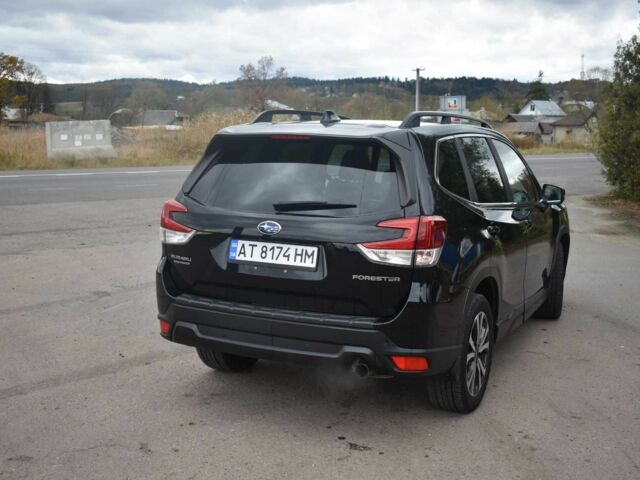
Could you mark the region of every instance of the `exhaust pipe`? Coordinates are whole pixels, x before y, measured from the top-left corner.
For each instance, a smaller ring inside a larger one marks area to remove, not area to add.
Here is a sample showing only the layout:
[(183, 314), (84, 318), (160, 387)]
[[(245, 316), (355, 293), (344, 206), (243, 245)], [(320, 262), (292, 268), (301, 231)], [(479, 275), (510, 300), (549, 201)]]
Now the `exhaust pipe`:
[(358, 358), (352, 364), (352, 371), (357, 375), (362, 378), (367, 377), (371, 375), (371, 371), (369, 365), (362, 360)]

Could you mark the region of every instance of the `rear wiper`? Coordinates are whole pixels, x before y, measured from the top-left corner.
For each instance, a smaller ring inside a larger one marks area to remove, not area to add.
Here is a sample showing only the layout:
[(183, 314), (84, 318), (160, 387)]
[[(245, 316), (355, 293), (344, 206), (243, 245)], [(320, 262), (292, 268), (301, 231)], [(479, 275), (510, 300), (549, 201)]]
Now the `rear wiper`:
[(336, 209), (357, 208), (357, 205), (353, 204), (339, 203), (334, 203), (323, 201), (291, 201), (289, 202), (278, 202), (273, 205), (274, 209), (279, 212), (299, 211), (308, 210), (327, 210)]

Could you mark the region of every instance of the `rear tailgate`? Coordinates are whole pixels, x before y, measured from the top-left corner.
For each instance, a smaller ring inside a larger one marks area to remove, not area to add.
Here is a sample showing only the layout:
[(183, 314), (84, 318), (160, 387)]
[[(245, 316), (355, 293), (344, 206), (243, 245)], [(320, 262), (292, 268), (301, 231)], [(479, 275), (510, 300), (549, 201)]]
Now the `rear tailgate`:
[(380, 221), (405, 216), (400, 201), (400, 184), (395, 154), (373, 141), (299, 136), (271, 136), (237, 137), (231, 136), (219, 142), (215, 158), (189, 191), (179, 199), (187, 208), (188, 212), (173, 214), (176, 220), (198, 232), (184, 245), (164, 245), (174, 280), (181, 292), (218, 300), (301, 311), (382, 318), (395, 315), (406, 302), (411, 283), (411, 267), (374, 263), (360, 251), (357, 244), (398, 238), (403, 231), (376, 227)]

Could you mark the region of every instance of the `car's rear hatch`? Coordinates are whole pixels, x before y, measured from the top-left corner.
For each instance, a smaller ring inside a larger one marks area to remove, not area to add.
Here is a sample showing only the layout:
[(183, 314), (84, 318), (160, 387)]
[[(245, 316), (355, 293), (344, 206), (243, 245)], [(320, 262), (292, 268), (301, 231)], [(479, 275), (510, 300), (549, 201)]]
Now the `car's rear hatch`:
[(388, 318), (397, 313), (406, 301), (411, 286), (411, 266), (374, 263), (363, 254), (357, 244), (387, 240), (401, 236), (402, 230), (377, 227), (380, 221), (404, 217), (401, 201), (402, 181), (395, 153), (374, 140), (312, 137), (301, 135), (264, 135), (258, 136), (218, 135), (207, 165), (201, 166), (197, 179), (190, 178), (178, 199), (188, 210), (172, 214), (176, 221), (197, 231), (186, 244), (164, 246), (172, 277), (179, 291), (190, 296), (284, 310), (367, 317), (377, 320)]

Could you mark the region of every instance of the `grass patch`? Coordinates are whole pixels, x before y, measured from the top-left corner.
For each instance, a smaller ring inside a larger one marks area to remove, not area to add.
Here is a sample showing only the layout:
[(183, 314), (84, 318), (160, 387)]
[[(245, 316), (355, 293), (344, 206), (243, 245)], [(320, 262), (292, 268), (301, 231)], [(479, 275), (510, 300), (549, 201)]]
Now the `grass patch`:
[(208, 143), (216, 132), (227, 126), (246, 122), (253, 118), (251, 114), (239, 112), (222, 115), (211, 113), (201, 115), (185, 123), (181, 131), (168, 131), (162, 128), (152, 129), (129, 129), (113, 135), (113, 139), (118, 159), (101, 159), (81, 160), (72, 158), (47, 160), (44, 128), (34, 128), (15, 130), (0, 127), (0, 170), (51, 169), (78, 168), (180, 165), (192, 165), (199, 159)]
[(534, 155), (555, 154), (578, 153), (593, 153), (593, 148), (589, 145), (583, 145), (575, 144), (565, 145), (559, 144), (561, 145), (542, 145), (519, 149), (523, 155)]

